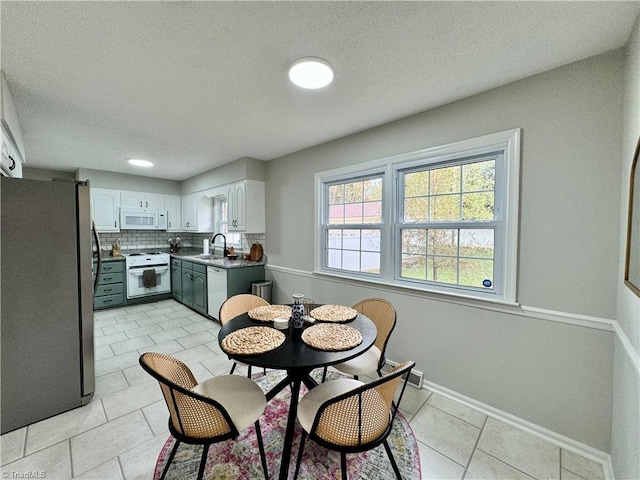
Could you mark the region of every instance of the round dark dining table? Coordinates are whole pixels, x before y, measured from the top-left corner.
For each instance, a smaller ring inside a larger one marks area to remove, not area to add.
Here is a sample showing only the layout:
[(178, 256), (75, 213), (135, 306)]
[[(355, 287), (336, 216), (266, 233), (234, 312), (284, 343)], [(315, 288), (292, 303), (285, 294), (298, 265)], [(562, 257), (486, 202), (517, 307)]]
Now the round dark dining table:
[[(279, 476), (281, 480), (287, 480), (291, 454), (300, 388), (303, 382), (310, 390), (318, 384), (309, 374), (315, 369), (340, 363), (356, 357), (371, 347), (375, 341), (377, 334), (375, 324), (366, 316), (359, 313), (355, 319), (342, 323), (357, 329), (362, 337), (362, 342), (357, 346), (347, 350), (339, 351), (322, 351), (306, 345), (300, 337), (301, 331), (312, 325), (305, 322), (304, 328), (295, 331), (290, 327), (285, 330), (281, 330), (286, 336), (284, 343), (274, 350), (260, 354), (248, 355), (232, 354), (225, 352), (230, 358), (255, 367), (286, 370), (287, 374), (285, 378), (266, 394), (266, 399), (270, 400), (287, 386), (291, 387), (291, 397)], [(231, 320), (220, 328), (218, 340), (221, 347), (223, 338), (234, 331), (251, 326), (273, 326), (272, 322), (253, 321), (246, 312)]]

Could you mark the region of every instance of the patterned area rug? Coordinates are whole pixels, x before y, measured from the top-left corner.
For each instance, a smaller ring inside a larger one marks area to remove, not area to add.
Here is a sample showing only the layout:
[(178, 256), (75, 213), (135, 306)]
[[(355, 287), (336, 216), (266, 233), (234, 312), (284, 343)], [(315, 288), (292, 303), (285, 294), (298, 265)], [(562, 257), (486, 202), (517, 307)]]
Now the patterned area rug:
[[(210, 445), (204, 478), (229, 480), (246, 479), (264, 480), (254, 426), (243, 431), (237, 439)], [(286, 388), (267, 403), (264, 416), (260, 421), (270, 479), (278, 477), (291, 390)], [(398, 411), (388, 442), (396, 460), (403, 479), (420, 479), (420, 465), (418, 445), (407, 420)], [(332, 480), (340, 477), (340, 454), (326, 449), (307, 439), (298, 479), (304, 480)], [(372, 450), (358, 454), (347, 454), (348, 479), (385, 480), (395, 477), (384, 447), (381, 445)], [(203, 447), (182, 443), (179, 448), (165, 479), (183, 479), (196, 478)], [(284, 372), (275, 371), (253, 376), (256, 382), (266, 393), (284, 377)], [(163, 447), (158, 458), (154, 474), (154, 480), (159, 480), (175, 440), (170, 436)], [(302, 428), (296, 424), (289, 474), (289, 479), (293, 477)], [(329, 372), (327, 379), (340, 378), (338, 374)], [(306, 388), (302, 386), (301, 395), (306, 394)]]

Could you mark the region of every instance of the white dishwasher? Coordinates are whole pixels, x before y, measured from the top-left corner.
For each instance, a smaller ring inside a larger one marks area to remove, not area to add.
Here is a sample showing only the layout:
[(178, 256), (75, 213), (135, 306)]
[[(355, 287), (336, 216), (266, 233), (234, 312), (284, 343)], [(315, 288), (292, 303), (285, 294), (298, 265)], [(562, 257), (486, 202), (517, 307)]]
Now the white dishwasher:
[(219, 310), (222, 304), (227, 298), (227, 273), (226, 269), (217, 267), (207, 266), (208, 302), (208, 315), (217, 319), (219, 319)]

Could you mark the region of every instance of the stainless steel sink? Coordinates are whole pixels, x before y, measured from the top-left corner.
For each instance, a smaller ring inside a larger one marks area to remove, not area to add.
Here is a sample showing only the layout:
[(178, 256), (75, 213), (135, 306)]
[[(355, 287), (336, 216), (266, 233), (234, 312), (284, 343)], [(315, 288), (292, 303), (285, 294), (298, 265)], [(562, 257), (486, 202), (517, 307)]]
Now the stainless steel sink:
[(196, 255), (195, 258), (197, 258), (207, 260), (222, 260), (223, 258), (224, 257), (207, 254), (199, 254), (201, 255)]

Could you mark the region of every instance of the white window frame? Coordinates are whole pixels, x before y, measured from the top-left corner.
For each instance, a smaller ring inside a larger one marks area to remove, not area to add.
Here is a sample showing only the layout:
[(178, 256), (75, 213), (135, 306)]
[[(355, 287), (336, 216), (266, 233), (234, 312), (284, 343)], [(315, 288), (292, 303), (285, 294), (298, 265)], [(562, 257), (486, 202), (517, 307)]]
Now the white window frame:
[[(228, 200), (226, 196), (221, 195), (214, 198), (215, 202), (215, 221), (217, 230), (216, 231), (224, 234), (227, 241), (227, 247), (233, 246), (235, 248), (239, 248), (241, 245), (241, 234), (233, 232), (228, 232), (228, 221), (223, 220), (222, 209), (222, 204), (226, 203), (228, 208)], [(216, 245), (216, 247), (221, 247), (221, 245)], [(213, 245), (211, 247), (213, 250)]]
[[(520, 142), (521, 130), (518, 128), (471, 139), (402, 154), (352, 166), (315, 173), (314, 274), (326, 275), (414, 290), (481, 300), (513, 305), (517, 305), (517, 288), (520, 173)], [(494, 254), (495, 270), (500, 276), (493, 281), (501, 287), (488, 291), (455, 285), (435, 285), (399, 278), (401, 244), (399, 222), (401, 209), (398, 204), (401, 194), (398, 173), (409, 168), (497, 152), (503, 156), (500, 172), (496, 168), (496, 205), (495, 221), (501, 222), (501, 228), (496, 231)], [(327, 213), (324, 189), (327, 183), (346, 182), (354, 179), (383, 173), (383, 221), (381, 233), (381, 256), (380, 275), (365, 274), (327, 269), (325, 263), (326, 240), (323, 227)]]

